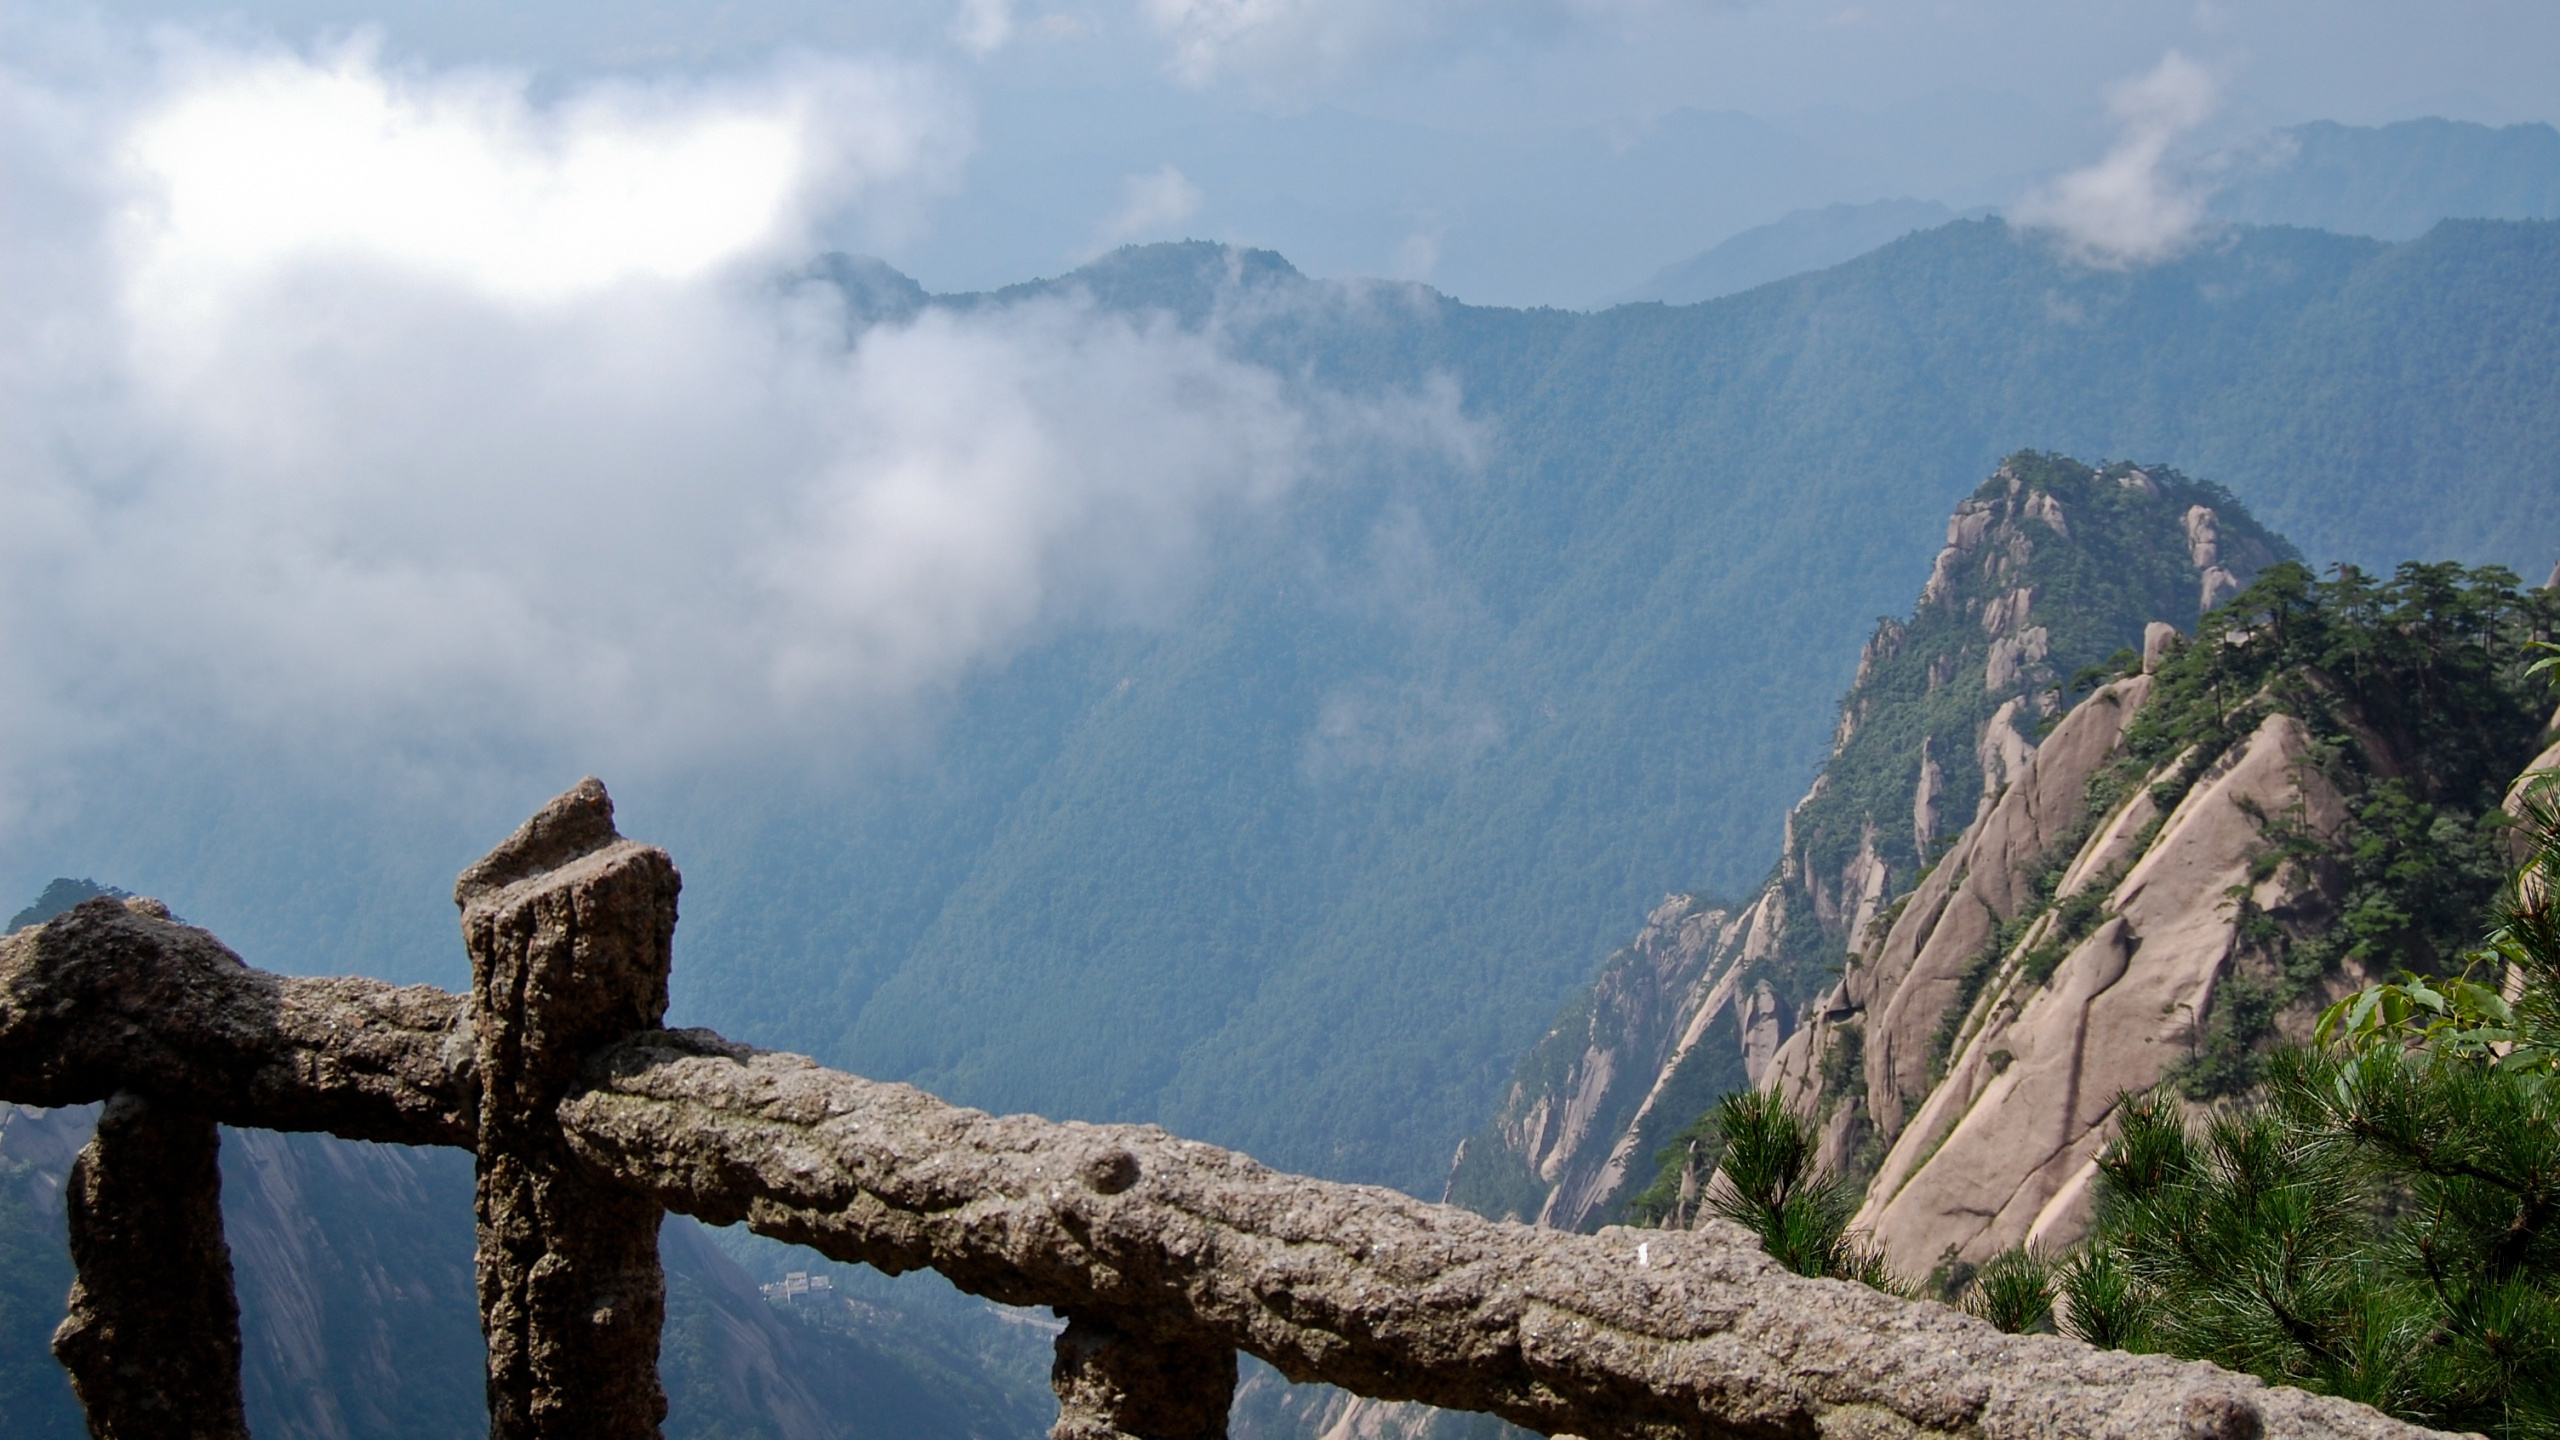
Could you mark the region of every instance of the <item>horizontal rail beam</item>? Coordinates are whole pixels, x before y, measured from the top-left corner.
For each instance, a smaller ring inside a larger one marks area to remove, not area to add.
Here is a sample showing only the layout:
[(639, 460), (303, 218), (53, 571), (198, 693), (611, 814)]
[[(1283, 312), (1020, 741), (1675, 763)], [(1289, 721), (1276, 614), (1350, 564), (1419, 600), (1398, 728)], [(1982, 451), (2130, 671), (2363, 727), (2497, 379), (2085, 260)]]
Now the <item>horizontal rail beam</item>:
[(363, 978), (294, 979), (251, 968), (207, 931), (174, 922), (157, 901), (89, 900), (47, 923), (0, 938), (0, 1097), (47, 1107), (103, 1101), (122, 1088), (177, 1101), (194, 1113), (235, 1126), (325, 1133), (380, 1142), (472, 1148), (478, 1096), (468, 1000), (430, 986), (399, 986)]
[(1174, 1347), (1212, 1342), (1260, 1356), (1294, 1380), (1328, 1382), (1363, 1395), (1491, 1412), (1534, 1430), (1604, 1440), (1707, 1436), (2171, 1437), (2409, 1437), (2434, 1434), (2346, 1401), (2278, 1388), (2201, 1363), (2105, 1351), (2062, 1337), (2008, 1335), (1948, 1307), (1783, 1271), (1744, 1230), (1718, 1221), (1687, 1233), (1611, 1229), (1588, 1237), (1499, 1222), (1390, 1191), (1293, 1176), (1160, 1129), (996, 1117), (695, 1030), (638, 1035), (605, 1054), (560, 1112), (565, 1135), (582, 1158), (670, 1208), (894, 1272), (933, 1267), (962, 1288), (1004, 1303), (1053, 1306)]
[[(1604, 1440), (1721, 1436), (2183, 1437), (2187, 1440), (2395, 1440), (2432, 1434), (2364, 1407), (2169, 1358), (2104, 1351), (2061, 1337), (2007, 1335), (1947, 1307), (1783, 1271), (1738, 1227), (1569, 1234), (1495, 1221), (1383, 1189), (1297, 1177), (1159, 1129), (998, 1117), (697, 1031), (658, 1030), (675, 879), (663, 854), (620, 841), (602, 787), (589, 780), (555, 802), (463, 879), (476, 968), (491, 994), (561, 990), (524, 1015), (423, 986), (279, 977), (252, 969), (207, 932), (175, 923), (156, 902), (97, 900), (0, 941), (0, 1100), (52, 1106), (102, 1100), (119, 1091), (235, 1125), (474, 1149), (485, 1174), (537, 1161), (617, 1199), (733, 1224), (894, 1273), (930, 1267), (977, 1295), (1068, 1315), (1056, 1376), (1066, 1440), (1188, 1440), (1219, 1434), (1236, 1350), (1365, 1396), (1492, 1412), (1534, 1430)], [(498, 1284), (494, 1309), (535, 1303), (535, 1272), (581, 1260), (536, 1243), (522, 1284)], [(510, 1208), (483, 1216), (483, 1271), (506, 1263)], [(638, 1348), (613, 1373), (655, 1394)], [(528, 1410), (527, 1436), (585, 1434)], [(617, 1306), (568, 1307), (593, 1322)]]

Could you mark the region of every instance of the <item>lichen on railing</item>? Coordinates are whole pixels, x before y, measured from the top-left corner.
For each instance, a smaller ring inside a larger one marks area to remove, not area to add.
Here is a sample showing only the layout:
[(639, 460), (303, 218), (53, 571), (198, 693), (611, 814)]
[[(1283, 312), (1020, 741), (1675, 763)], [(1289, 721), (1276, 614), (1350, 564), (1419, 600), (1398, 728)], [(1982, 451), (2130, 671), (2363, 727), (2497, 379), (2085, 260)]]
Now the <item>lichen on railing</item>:
[(238, 1327), (213, 1159), (218, 1124), (470, 1149), (477, 1158), (478, 1269), (493, 1440), (647, 1440), (667, 1411), (655, 1366), (664, 1294), (655, 1231), (668, 1209), (897, 1273), (925, 1267), (992, 1301), (1053, 1307), (1067, 1320), (1053, 1368), (1060, 1440), (1207, 1440), (1224, 1435), (1240, 1352), (1362, 1395), (1489, 1412), (1539, 1432), (1611, 1440), (1688, 1436), (2393, 1437), (2431, 1434), (2358, 1406), (2163, 1357), (2106, 1352), (2061, 1337), (2008, 1335), (1946, 1307), (1782, 1271), (1734, 1226), (1575, 1235), (1498, 1222), (1382, 1189), (1297, 1177), (1159, 1129), (997, 1117), (698, 1031), (662, 1029), (679, 879), (666, 852), (619, 838), (603, 786), (589, 779), (554, 801), (459, 880), (471, 995), (357, 979), (289, 979), (259, 971), (152, 902), (99, 899), (0, 941), (0, 1100), (39, 1105), (108, 1102), (76, 1170), (69, 1216), (79, 1280), (55, 1343), (99, 1440), (242, 1437)]

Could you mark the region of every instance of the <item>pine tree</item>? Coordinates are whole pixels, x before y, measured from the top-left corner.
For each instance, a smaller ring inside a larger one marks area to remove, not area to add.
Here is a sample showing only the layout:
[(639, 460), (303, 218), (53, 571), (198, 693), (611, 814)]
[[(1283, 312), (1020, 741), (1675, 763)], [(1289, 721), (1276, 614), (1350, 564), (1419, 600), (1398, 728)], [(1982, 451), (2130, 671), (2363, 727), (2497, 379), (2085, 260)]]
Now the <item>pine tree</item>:
[(1893, 1293), (1905, 1293), (1908, 1287), (1888, 1269), (1878, 1246), (1848, 1225), (1857, 1207), (1857, 1190), (1839, 1177), (1817, 1173), (1818, 1138), (1812, 1125), (1773, 1092), (1750, 1089), (1729, 1094), (1717, 1105), (1713, 1123), (1721, 1142), (1721, 1165), (1705, 1192), (1706, 1209), (1755, 1232), (1774, 1259), (1799, 1274), (1856, 1280)]

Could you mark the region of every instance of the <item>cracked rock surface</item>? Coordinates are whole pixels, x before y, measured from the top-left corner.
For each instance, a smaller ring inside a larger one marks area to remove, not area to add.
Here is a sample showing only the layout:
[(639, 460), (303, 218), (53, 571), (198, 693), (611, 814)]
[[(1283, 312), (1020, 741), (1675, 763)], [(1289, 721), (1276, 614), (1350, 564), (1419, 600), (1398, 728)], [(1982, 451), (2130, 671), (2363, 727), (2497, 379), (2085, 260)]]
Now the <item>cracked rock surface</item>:
[(472, 963), (480, 1098), (476, 1142), (477, 1277), (487, 1349), (491, 1440), (653, 1440), (669, 1408), (656, 1369), (665, 1293), (657, 1242), (662, 1209), (644, 1190), (602, 1183), (575, 1163), (560, 1133), (556, 1107), (589, 1053), (619, 1037), (658, 1026), (666, 1008), (679, 876), (666, 852), (620, 838), (603, 785), (590, 778), (555, 800), (459, 878), (455, 894)]

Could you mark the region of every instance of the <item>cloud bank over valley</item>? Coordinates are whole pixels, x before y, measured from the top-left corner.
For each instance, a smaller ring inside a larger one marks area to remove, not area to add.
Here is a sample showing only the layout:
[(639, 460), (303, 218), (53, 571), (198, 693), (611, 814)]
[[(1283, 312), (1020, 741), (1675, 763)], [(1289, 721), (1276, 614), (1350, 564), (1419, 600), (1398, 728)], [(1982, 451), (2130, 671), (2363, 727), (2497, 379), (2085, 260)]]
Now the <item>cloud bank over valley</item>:
[(131, 748), (222, 747), (226, 735), (439, 769), (506, 753), (586, 766), (683, 762), (811, 735), (855, 736), (1061, 624), (1142, 621), (1179, 592), (1215, 528), (1287, 494), (1325, 450), (1395, 421), (1236, 359), (1212, 330), (1110, 315), (1069, 296), (863, 326), (833, 286), (793, 282), (823, 218), (896, 228), (917, 196), (947, 184), (971, 145), (969, 106), (931, 69), (875, 59), (793, 57), (763, 75), (703, 85), (601, 83), (538, 99), (522, 74), (395, 65), (362, 43), (305, 52), (167, 36), (70, 76), (8, 73), (1, 97), (21, 195), (0, 261), (9, 332), (0, 361), (0, 680), (7, 692), (0, 789), (13, 813), (42, 802), (71, 762)]

